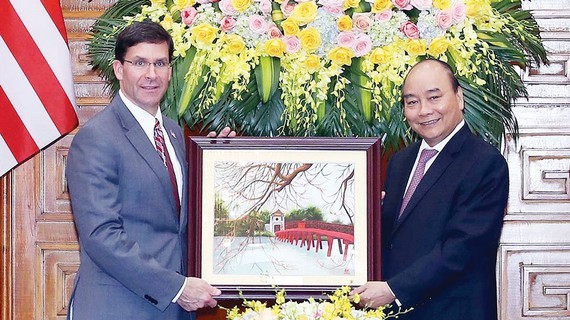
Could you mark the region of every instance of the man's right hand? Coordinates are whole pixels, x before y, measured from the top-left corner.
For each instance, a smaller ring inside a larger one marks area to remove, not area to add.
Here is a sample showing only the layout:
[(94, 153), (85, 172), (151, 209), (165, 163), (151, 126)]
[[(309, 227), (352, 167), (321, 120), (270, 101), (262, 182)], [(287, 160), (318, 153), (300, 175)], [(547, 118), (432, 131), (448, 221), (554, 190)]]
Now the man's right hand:
[(181, 295), (178, 299), (177, 302), (181, 307), (187, 311), (194, 311), (200, 308), (207, 307), (216, 307), (217, 301), (213, 298), (221, 294), (220, 290), (208, 284), (206, 281), (199, 278), (188, 277), (184, 288)]

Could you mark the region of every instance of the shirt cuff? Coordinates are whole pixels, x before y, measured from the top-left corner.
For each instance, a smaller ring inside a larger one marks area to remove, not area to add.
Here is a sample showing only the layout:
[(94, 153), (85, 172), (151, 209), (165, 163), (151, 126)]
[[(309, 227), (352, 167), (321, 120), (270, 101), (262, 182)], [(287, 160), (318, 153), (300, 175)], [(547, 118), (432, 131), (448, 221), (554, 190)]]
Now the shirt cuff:
[(185, 276), (184, 281), (182, 286), (175, 297), (173, 298), (172, 303), (176, 303), (181, 295), (182, 295), (182, 293), (185, 287), (187, 282), (187, 278)]
[(395, 300), (394, 300), (398, 307), (401, 307), (402, 305), (398, 298), (397, 298), (395, 294), (388, 283), (386, 281), (386, 284), (391, 294), (394, 296)]

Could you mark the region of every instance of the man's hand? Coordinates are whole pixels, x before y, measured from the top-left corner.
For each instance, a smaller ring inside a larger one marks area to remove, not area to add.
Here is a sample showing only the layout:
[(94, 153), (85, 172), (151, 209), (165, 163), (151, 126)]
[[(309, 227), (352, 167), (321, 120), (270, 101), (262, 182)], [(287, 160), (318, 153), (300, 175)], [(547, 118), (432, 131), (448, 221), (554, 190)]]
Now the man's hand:
[(225, 127), (219, 134), (214, 131), (209, 132), (206, 137), (215, 138), (234, 137), (236, 136), (236, 132), (230, 128), (229, 127)]
[(217, 301), (213, 297), (221, 294), (220, 290), (210, 285), (205, 281), (199, 278), (188, 277), (184, 288), (181, 295), (176, 302), (184, 309), (187, 311), (194, 311), (205, 306), (214, 307), (217, 305)]
[(351, 295), (359, 294), (360, 298), (360, 305), (372, 308), (377, 308), (391, 303), (395, 300), (395, 296), (393, 295), (386, 282), (382, 281), (372, 281), (365, 284), (352, 290)]

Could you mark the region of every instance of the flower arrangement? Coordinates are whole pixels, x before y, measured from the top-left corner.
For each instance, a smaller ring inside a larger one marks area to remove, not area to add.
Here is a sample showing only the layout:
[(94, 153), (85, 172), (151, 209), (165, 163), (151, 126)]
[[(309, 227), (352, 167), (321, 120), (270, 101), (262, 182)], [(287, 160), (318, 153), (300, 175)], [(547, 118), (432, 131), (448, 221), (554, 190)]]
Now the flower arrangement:
[[(327, 295), (329, 300), (315, 300), (313, 297), (301, 302), (289, 301), (285, 300), (285, 291), (281, 290), (276, 293), (275, 304), (271, 307), (266, 304), (256, 300), (244, 300), (242, 310), (237, 306), (231, 309), (227, 310), (227, 320), (251, 320), (255, 319), (272, 320), (299, 320), (297, 319), (312, 320), (355, 319), (371, 319), (378, 320), (394, 318), (406, 312), (393, 313), (395, 312), (386, 313), (385, 307), (381, 307), (376, 309), (356, 309), (349, 296), (350, 289), (348, 286), (344, 286)], [(358, 295), (354, 295), (354, 303), (358, 303)]]
[(491, 142), (498, 145), (506, 129), (517, 134), (517, 123), (511, 108), (516, 99), (527, 95), (518, 67), (524, 69), (533, 64), (547, 63), (546, 53), (541, 41), (536, 22), (528, 11), (522, 10), (520, 0), (219, 0), (118, 0), (94, 25), (89, 51), (93, 64), (109, 82), (114, 93), (119, 88), (111, 68), (113, 47), (117, 35), (128, 23), (147, 19), (158, 22), (172, 35), (175, 45), (172, 81), (162, 103), (163, 112), (193, 127), (200, 124), (211, 130), (230, 125), (248, 135), (347, 136), (380, 136), (388, 147), (396, 148), (415, 139), (403, 117), (400, 88), (409, 69), (420, 60), (431, 58), (447, 61), (457, 73), (464, 91), (466, 106), (465, 117), (469, 127)]

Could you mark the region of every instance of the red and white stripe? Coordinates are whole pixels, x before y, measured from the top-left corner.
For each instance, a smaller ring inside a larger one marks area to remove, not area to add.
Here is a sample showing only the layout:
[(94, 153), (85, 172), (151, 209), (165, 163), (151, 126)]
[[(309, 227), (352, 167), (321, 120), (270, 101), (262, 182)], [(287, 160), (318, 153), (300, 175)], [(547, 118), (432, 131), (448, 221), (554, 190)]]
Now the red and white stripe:
[(0, 176), (27, 159), (57, 139), (73, 130), (78, 123), (75, 107), (75, 100), (69, 50), (67, 44), (66, 32), (59, 0), (0, 0)]

